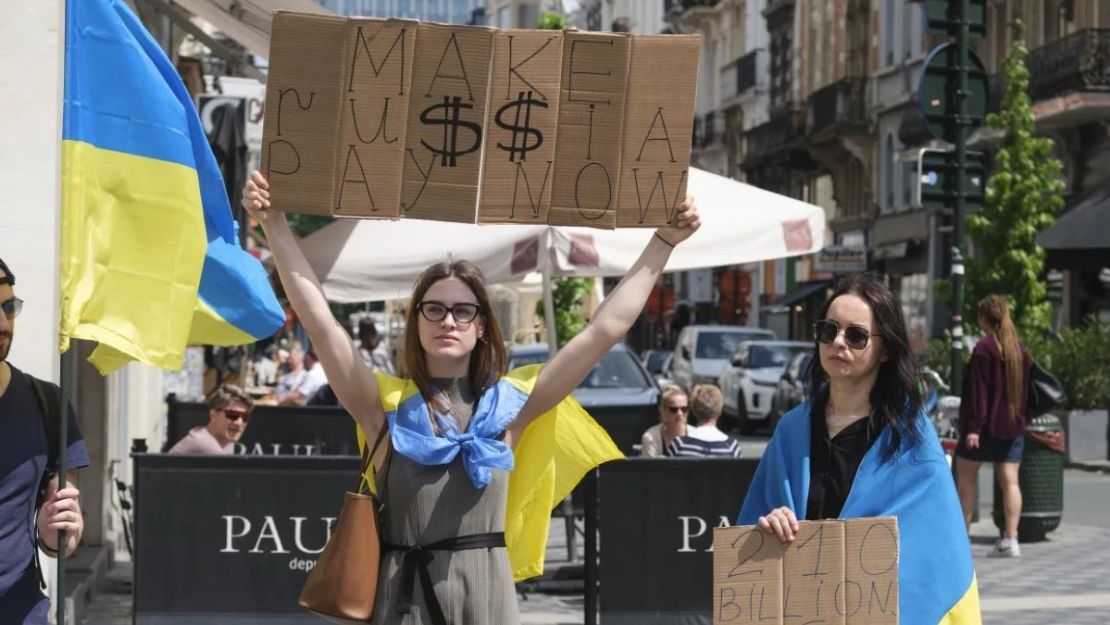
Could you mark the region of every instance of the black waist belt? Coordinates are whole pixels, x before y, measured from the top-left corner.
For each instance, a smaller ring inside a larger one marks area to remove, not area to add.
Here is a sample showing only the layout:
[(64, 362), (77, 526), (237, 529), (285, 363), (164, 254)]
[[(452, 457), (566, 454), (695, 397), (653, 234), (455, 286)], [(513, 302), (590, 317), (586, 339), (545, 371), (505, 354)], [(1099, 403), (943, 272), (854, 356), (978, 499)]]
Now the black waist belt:
[(425, 598), (426, 606), (433, 625), (448, 625), (435, 593), (428, 566), (432, 560), (434, 551), (457, 551), (506, 547), (504, 532), (460, 536), (425, 545), (405, 546), (382, 542), (383, 551), (404, 552), (401, 568), (402, 579), (400, 596), (397, 608), (398, 614), (407, 614), (411, 612), (416, 571), (419, 572), (423, 594)]

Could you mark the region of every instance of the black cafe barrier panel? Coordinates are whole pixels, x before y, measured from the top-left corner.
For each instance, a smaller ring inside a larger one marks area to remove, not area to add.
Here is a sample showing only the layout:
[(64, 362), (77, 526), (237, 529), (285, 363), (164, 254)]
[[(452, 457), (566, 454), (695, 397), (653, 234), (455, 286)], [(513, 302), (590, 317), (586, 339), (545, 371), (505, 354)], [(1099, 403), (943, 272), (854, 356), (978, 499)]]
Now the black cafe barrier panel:
[[(278, 406), (258, 405), (252, 410), (249, 424), (240, 441), (235, 444), (235, 454), (240, 455), (358, 455), (355, 422), (343, 408), (326, 406)], [(206, 425), (209, 419), (209, 408), (203, 403), (175, 401), (171, 399), (167, 401), (168, 411), (167, 439), (163, 451), (167, 450), (193, 428)]]
[(357, 486), (358, 457), (312, 456), (173, 456), (162, 454), (134, 454), (135, 494), (134, 619), (135, 625), (232, 625), (322, 623), (296, 604), (305, 580), (327, 540), (342, 503), (343, 492)]
[[(587, 562), (598, 562), (599, 617), (601, 625), (709, 625), (712, 621), (713, 562), (712, 556), (713, 527), (734, 525), (757, 465), (756, 459), (636, 459), (604, 464), (596, 473), (598, 543), (594, 554), (587, 553)], [(593, 602), (588, 595), (586, 624), (597, 623), (588, 612)]]

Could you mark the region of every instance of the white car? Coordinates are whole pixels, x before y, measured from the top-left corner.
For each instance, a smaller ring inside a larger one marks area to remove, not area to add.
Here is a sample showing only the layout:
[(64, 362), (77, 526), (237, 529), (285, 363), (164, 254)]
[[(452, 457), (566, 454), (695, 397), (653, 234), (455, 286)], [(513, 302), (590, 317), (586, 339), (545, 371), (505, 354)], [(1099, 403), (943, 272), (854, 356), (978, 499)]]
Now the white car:
[(793, 359), (798, 353), (813, 352), (813, 343), (796, 341), (755, 340), (742, 342), (717, 382), (724, 398), (724, 414), (726, 418), (722, 420), (722, 427), (726, 432), (734, 426), (742, 434), (750, 434), (762, 423), (768, 422), (775, 394), (782, 375)]
[(672, 361), (670, 366), (671, 378), (676, 384), (688, 392), (697, 384), (715, 384), (728, 365), (739, 344), (745, 340), (766, 339), (776, 339), (774, 331), (753, 327), (718, 325), (692, 325), (684, 327), (677, 340)]

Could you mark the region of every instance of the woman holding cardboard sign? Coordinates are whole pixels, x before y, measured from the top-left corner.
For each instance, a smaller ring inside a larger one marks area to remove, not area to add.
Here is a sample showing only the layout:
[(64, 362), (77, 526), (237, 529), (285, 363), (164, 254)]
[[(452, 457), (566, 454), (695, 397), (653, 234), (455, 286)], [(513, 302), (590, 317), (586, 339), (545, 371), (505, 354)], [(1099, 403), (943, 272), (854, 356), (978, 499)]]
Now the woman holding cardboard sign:
[(741, 511), (738, 524), (757, 525), (783, 542), (792, 542), (799, 529), (798, 517), (810, 520), (896, 516), (899, 533), (899, 614), (902, 624), (980, 624), (977, 584), (954, 483), (934, 429), (922, 411), (916, 359), (911, 350), (900, 305), (880, 277), (874, 274), (859, 274), (839, 281), (813, 329), (818, 355), (810, 364), (806, 402), (783, 416), (761, 460)]
[(416, 282), (407, 319), (405, 342), (406, 369), (411, 379), (400, 379), (368, 369), (338, 322), (333, 317), (316, 278), (300, 250), (283, 214), (271, 209), (268, 183), (255, 171), (244, 190), (243, 206), (264, 226), (288, 298), (307, 329), (337, 397), (356, 420), (362, 446), (385, 429), (392, 452), (383, 470), (384, 450), (373, 459), (382, 479), (382, 559), (373, 623), (455, 625), (518, 623), (514, 580), (541, 574), (550, 511), (593, 466), (621, 455), (605, 433), (569, 395), (613, 344), (622, 339), (641, 311), (673, 248), (697, 231), (701, 221), (691, 199), (684, 202), (673, 227), (658, 229), (635, 264), (604, 302), (586, 328), (545, 365), (505, 372), (506, 353), (481, 272), (469, 262), (438, 263), (428, 268)]

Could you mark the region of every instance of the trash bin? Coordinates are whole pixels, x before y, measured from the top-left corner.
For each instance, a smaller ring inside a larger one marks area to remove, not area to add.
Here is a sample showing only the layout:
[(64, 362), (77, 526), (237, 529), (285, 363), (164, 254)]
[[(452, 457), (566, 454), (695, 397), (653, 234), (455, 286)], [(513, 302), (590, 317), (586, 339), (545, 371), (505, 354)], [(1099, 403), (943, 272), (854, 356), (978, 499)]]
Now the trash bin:
[[(1026, 436), (1023, 460), (1019, 470), (1019, 482), (1023, 498), (1023, 503), (1018, 535), (1020, 542), (1037, 542), (1045, 539), (1046, 534), (1059, 526), (1062, 517), (1064, 456), (1063, 451), (1063, 425), (1059, 418), (1050, 413), (1036, 418), (1030, 423)], [(1005, 526), (1001, 491), (995, 479), (992, 515), (995, 524), (1001, 532)]]

